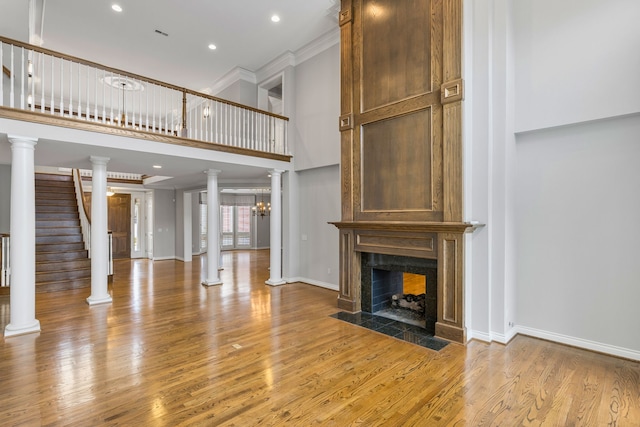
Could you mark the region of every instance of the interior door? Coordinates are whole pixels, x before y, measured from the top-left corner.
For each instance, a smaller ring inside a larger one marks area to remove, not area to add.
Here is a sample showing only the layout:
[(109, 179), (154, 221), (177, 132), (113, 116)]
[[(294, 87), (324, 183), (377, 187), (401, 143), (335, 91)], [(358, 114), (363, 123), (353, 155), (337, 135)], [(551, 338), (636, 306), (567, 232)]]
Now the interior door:
[(115, 194), (108, 198), (108, 223), (109, 229), (112, 233), (113, 251), (113, 258), (118, 259), (131, 258), (131, 194)]

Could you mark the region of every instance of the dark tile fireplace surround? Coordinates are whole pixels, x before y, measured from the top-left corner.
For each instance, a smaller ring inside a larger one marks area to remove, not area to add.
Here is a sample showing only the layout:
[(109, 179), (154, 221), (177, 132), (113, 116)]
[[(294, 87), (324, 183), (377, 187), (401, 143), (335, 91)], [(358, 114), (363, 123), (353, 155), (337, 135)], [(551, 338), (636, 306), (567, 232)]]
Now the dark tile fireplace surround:
[(391, 298), (393, 294), (403, 293), (403, 272), (424, 275), (426, 279), (425, 324), (423, 325), (427, 332), (433, 334), (435, 330), (435, 324), (437, 320), (437, 260), (369, 253), (362, 253), (361, 260), (361, 296), (362, 312), (373, 314), (391, 307)]

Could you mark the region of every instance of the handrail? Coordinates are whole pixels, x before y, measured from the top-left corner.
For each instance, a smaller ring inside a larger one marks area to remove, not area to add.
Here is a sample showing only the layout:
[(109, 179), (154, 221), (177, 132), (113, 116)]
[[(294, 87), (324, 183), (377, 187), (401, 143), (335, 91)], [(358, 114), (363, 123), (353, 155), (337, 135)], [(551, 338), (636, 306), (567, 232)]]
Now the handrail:
[(88, 253), (89, 258), (91, 258), (91, 217), (87, 209), (83, 187), (79, 169), (73, 169), (73, 179), (78, 210), (80, 218), (81, 231), (83, 236), (84, 246)]
[(0, 233), (0, 287), (6, 287), (10, 286), (10, 270), (11, 272), (10, 263), (10, 235), (7, 233)]
[[(202, 147), (264, 157), (272, 156), (289, 158), (287, 126), (289, 119), (283, 116), (121, 70), (26, 43), (0, 36), (0, 63), (8, 65), (12, 72), (8, 79), (0, 79), (0, 107), (11, 109), (13, 113), (25, 112), (20, 120), (47, 122), (52, 125), (58, 118), (65, 121), (55, 125), (86, 128), (90, 123), (101, 132), (122, 134), (125, 130), (139, 132), (138, 137), (160, 141), (159, 136), (200, 141)], [(171, 141), (171, 143), (193, 146), (190, 141)]]
[(280, 115), (274, 113), (220, 98), (190, 89), (139, 75), (91, 61), (80, 58), (20, 41), (2, 36), (0, 36), (0, 42), (10, 44), (37, 52), (96, 68), (154, 84), (185, 93), (244, 109), (256, 112), (287, 121), (289, 121), (288, 117)]
[(76, 174), (76, 179), (78, 179), (79, 183), (79, 187), (81, 196), (82, 204), (82, 209), (84, 213), (88, 220), (89, 226), (91, 223), (91, 215), (88, 209), (86, 201), (86, 197), (83, 186), (80, 170), (78, 169), (74, 169), (72, 173)]

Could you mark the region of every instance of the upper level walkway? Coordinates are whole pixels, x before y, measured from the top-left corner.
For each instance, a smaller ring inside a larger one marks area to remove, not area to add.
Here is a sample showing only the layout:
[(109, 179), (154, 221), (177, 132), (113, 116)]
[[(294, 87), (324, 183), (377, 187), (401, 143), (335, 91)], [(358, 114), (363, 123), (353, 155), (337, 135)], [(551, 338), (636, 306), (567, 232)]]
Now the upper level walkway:
[[(96, 146), (131, 151), (130, 161), (135, 165), (140, 158), (136, 153), (163, 155), (268, 168), (272, 167), (288, 169), (291, 157), (288, 145), (288, 118), (103, 65), (0, 36), (0, 61), (2, 68), (0, 83), (0, 134), (17, 134), (56, 142), (57, 146), (46, 148), (54, 157), (58, 148), (60, 152), (74, 151), (77, 156), (94, 153)], [(81, 147), (67, 144), (86, 144)]]

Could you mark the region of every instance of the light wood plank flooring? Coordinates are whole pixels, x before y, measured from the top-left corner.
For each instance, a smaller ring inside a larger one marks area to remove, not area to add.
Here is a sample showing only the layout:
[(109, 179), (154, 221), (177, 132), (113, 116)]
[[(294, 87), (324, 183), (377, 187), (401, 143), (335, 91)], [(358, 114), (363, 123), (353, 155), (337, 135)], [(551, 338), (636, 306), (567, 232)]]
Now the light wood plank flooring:
[[(328, 317), (336, 311), (336, 292), (298, 283), (275, 288), (263, 285), (268, 276), (268, 251), (224, 252), (222, 277), (224, 285), (207, 289), (201, 286), (200, 258), (191, 263), (137, 260), (117, 261), (112, 304), (90, 307), (85, 302), (89, 289), (37, 295), (37, 314), (43, 332), (0, 340), (0, 425), (49, 426), (176, 426), (185, 425), (222, 426), (515, 426), (640, 426), (640, 364), (526, 337), (517, 337), (507, 346), (472, 341), (467, 347), (451, 343), (439, 353)], [(0, 325), (3, 329), (9, 320), (8, 297), (0, 297)]]

